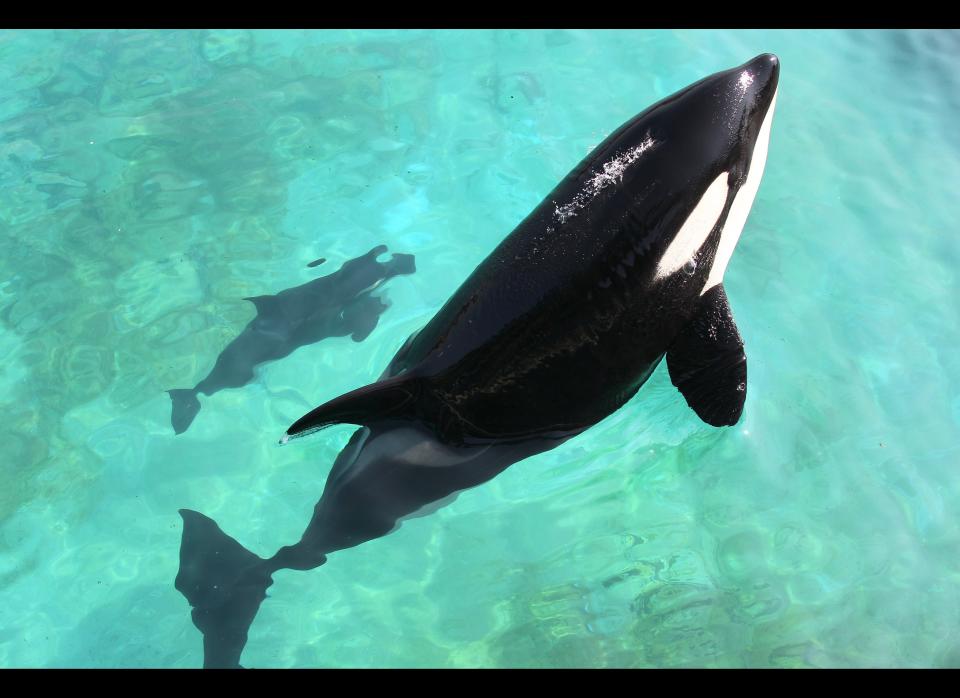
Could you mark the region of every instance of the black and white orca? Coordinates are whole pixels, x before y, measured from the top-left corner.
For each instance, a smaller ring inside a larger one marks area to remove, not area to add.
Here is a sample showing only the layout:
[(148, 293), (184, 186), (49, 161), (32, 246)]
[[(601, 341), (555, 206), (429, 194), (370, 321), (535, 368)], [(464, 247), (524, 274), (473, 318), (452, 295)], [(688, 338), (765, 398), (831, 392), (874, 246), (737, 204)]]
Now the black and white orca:
[(514, 231), (484, 260), (429, 323), (403, 345), (378, 381), (325, 403), (293, 423), (282, 442), (340, 422), (360, 426), (337, 458), (302, 540), (265, 560), (246, 550), (203, 514), (181, 509), (185, 524), (176, 586), (192, 604), (194, 624), (204, 633), (205, 666), (238, 666), (248, 629), (277, 569), (311, 569), (325, 562), (328, 554), (388, 534), (405, 519), (429, 513), (464, 490), (487, 481), (517, 461), (555, 447), (600, 421), (631, 400), (665, 355), (672, 382), (700, 418), (713, 426), (734, 425), (743, 413), (747, 381), (745, 352), (722, 286), (723, 277), (756, 194), (765, 163), (779, 76), (778, 58), (765, 53), (737, 68), (714, 74), (653, 105), (620, 127), (583, 160)]

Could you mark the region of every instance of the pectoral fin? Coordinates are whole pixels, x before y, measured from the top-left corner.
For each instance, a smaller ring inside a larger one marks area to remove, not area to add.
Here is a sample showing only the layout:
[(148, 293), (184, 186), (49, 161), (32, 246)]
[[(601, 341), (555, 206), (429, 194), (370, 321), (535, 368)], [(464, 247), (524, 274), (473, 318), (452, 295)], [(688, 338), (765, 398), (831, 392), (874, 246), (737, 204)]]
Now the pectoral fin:
[(742, 413), (746, 395), (747, 370), (743, 342), (735, 323), (722, 284), (718, 284), (702, 296), (697, 312), (670, 347), (666, 357), (671, 380), (683, 395), (689, 405), (703, 421), (713, 426), (731, 426), (737, 423)]
[(351, 333), (351, 338), (356, 342), (360, 342), (367, 338), (377, 326), (380, 315), (390, 306), (377, 297), (365, 294), (346, 307), (341, 316), (344, 329)]

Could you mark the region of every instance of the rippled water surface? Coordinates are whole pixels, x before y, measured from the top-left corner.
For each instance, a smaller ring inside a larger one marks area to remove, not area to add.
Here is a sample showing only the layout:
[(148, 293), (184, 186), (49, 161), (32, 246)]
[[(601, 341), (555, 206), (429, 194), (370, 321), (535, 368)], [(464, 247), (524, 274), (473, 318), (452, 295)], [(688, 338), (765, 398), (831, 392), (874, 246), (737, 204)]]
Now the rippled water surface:
[[(744, 417), (735, 429), (710, 429), (684, 404), (662, 366), (632, 402), (581, 437), (521, 463), (427, 518), (415, 519), (390, 536), (339, 553), (313, 573), (281, 571), (252, 627), (245, 666), (533, 667), (960, 666), (960, 293), (957, 183), (960, 179), (960, 32), (620, 31), (2, 31), (0, 35), (0, 446), (0, 667), (199, 667), (203, 650), (186, 601), (175, 589), (183, 506), (203, 511), (254, 552), (265, 556), (300, 537), (333, 460), (354, 428), (342, 425), (279, 449), (276, 439), (293, 420), (320, 402), (375, 379), (405, 338), (428, 320), (467, 275), (591, 147), (647, 105), (706, 75), (770, 50), (782, 59), (780, 91), (764, 181), (724, 282), (748, 352), (750, 386)], [(252, 384), (199, 399), (205, 406), (188, 432), (174, 437), (166, 389), (193, 386), (255, 313), (244, 297), (277, 292), (329, 272), (379, 244), (417, 256), (417, 273), (391, 279), (380, 293), (391, 304), (368, 339), (329, 338), (261, 368)]]

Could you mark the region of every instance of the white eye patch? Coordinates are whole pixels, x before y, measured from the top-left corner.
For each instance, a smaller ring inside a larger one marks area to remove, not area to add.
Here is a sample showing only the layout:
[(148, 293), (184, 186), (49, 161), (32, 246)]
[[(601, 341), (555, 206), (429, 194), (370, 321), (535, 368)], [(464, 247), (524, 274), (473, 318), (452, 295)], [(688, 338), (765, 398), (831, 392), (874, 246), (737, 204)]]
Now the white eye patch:
[(688, 263), (696, 252), (702, 245), (716, 224), (723, 210), (727, 198), (728, 190), (727, 181), (729, 173), (723, 172), (711, 183), (670, 244), (658, 264), (655, 276), (656, 279), (664, 278), (672, 274)]

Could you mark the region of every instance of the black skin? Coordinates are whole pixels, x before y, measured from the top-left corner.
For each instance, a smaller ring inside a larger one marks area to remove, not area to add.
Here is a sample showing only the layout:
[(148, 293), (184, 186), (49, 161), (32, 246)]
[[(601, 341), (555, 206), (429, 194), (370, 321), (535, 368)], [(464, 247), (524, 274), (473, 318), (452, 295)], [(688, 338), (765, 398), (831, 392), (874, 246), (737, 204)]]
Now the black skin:
[[(300, 347), (315, 343), (329, 337), (350, 336), (356, 342), (363, 341), (375, 328), (381, 315), (389, 306), (371, 293), (371, 289), (395, 275), (413, 273), (415, 269), (414, 256), (396, 253), (390, 261), (378, 262), (376, 258), (387, 251), (387, 246), (381, 245), (360, 257), (345, 262), (338, 271), (271, 296), (261, 296), (247, 299), (256, 305), (257, 315), (235, 339), (220, 354), (210, 374), (191, 389), (168, 390), (173, 404), (171, 420), (175, 433), (180, 434), (187, 430), (201, 408), (197, 394), (212, 395), (223, 389), (243, 387), (254, 378), (254, 369), (257, 365), (285, 357)], [(320, 259), (307, 266), (316, 266), (326, 260)]]
[[(685, 349), (676, 365), (678, 381), (693, 381), (709, 362), (700, 362), (701, 336), (693, 317), (721, 318), (721, 349), (739, 361), (741, 346), (721, 288), (701, 296), (733, 195), (745, 179), (757, 133), (773, 97), (780, 71), (774, 56), (763, 55), (738, 68), (713, 75), (654, 105), (617, 130), (571, 173), (476, 270), (427, 325), (404, 344), (378, 382), (326, 403), (292, 425), (287, 435), (300, 435), (341, 421), (361, 425), (338, 456), (302, 540), (265, 560), (246, 550), (204, 515), (186, 509), (177, 587), (193, 606), (193, 622), (204, 634), (205, 667), (238, 667), (249, 627), (277, 569), (310, 570), (324, 563), (329, 553), (389, 534), (405, 519), (441, 505), (461, 491), (487, 481), (516, 462), (558, 446), (612, 413), (636, 392), (678, 338)], [(654, 280), (656, 264), (709, 183), (724, 171), (730, 172), (730, 194), (721, 219), (696, 254), (697, 268)], [(603, 164), (651, 137), (655, 144), (613, 183), (588, 200), (578, 197)], [(722, 362), (726, 383), (735, 389), (741, 374), (732, 360)], [(579, 200), (584, 206), (562, 223), (554, 211)], [(747, 69), (755, 79), (743, 87), (737, 79)], [(717, 324), (706, 320), (709, 335)]]

